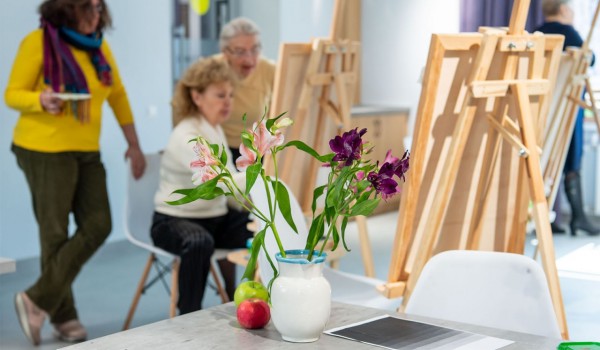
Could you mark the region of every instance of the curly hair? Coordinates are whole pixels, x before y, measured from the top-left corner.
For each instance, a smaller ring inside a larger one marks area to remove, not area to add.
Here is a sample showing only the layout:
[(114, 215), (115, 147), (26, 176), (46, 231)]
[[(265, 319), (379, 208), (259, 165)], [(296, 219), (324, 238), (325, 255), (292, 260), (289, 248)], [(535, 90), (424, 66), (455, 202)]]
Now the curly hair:
[[(39, 6), (38, 11), (42, 17), (56, 27), (65, 26), (71, 28), (77, 28), (78, 23), (77, 10), (82, 10), (80, 13), (87, 17), (93, 16), (94, 9), (92, 7), (91, 0), (46, 0)], [(99, 0), (102, 7), (97, 30), (101, 32), (105, 29), (112, 27), (112, 19), (107, 5), (104, 0)]]
[(236, 79), (234, 74), (226, 62), (215, 58), (208, 58), (198, 60), (187, 69), (178, 82), (176, 86), (171, 104), (173, 109), (172, 121), (174, 127), (185, 118), (199, 115), (199, 111), (191, 96), (191, 91), (195, 90), (202, 94), (210, 85), (225, 82), (235, 83)]

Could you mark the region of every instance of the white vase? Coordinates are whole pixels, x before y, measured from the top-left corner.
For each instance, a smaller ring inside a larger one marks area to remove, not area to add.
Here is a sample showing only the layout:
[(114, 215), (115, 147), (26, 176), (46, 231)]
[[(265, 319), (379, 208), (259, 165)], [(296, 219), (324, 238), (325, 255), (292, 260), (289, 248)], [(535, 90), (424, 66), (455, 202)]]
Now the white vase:
[(326, 254), (319, 256), (313, 255), (312, 261), (307, 261), (308, 250), (288, 250), (284, 259), (279, 252), (276, 256), (279, 268), (279, 275), (273, 282), (271, 292), (271, 316), (273, 323), (284, 340), (292, 342), (312, 342), (318, 340), (325, 327), (330, 315), (331, 303), (331, 288), (328, 282), (323, 276), (322, 272)]

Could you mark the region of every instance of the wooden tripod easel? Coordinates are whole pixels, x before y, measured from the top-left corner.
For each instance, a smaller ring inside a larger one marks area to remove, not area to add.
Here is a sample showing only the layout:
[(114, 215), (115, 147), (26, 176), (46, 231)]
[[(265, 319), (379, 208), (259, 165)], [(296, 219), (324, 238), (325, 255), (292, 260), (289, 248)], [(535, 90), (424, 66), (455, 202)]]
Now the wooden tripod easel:
[[(600, 116), (597, 110), (589, 77), (587, 73), (590, 66), (593, 54), (589, 46), (591, 39), (600, 10), (600, 4), (598, 2), (588, 35), (581, 48), (568, 48), (567, 53), (563, 58), (564, 63), (571, 63), (563, 66), (570, 67), (566, 77), (567, 80), (558, 97), (551, 117), (547, 123), (541, 123), (541, 126), (546, 126), (543, 134), (544, 150), (542, 161), (545, 183), (548, 188), (547, 194), (549, 207), (553, 207), (558, 191), (562, 173), (573, 132), (577, 115), (579, 108), (590, 110), (594, 115), (597, 127), (600, 133)], [(584, 89), (586, 90), (590, 100), (589, 105), (583, 97)]]
[[(411, 167), (402, 198), (388, 281), (379, 290), (388, 297), (402, 297), (405, 306), (425, 264), (436, 250), (444, 250), (444, 243), (450, 240), (463, 249), (482, 249), (482, 239), (487, 238), (488, 249), (523, 253), (528, 204), (532, 202), (531, 209), (539, 239), (543, 264), (562, 336), (568, 338), (566, 320), (555, 262), (555, 257), (540, 164), (536, 130), (539, 117), (547, 112), (562, 47), (563, 36), (527, 34), (524, 30), (529, 4), (528, 0), (515, 0), (509, 29), (482, 28), (480, 33), (466, 33), (454, 35), (433, 35), (424, 80), (411, 151)], [(449, 93), (439, 92), (449, 88)]]
[[(341, 130), (350, 128), (350, 110), (353, 93), (359, 67), (358, 54), (360, 46), (359, 42), (344, 41), (336, 42), (331, 39), (314, 39), (313, 44), (283, 44), (279, 56), (283, 64), (292, 62), (284, 59), (293, 55), (292, 51), (305, 52), (309, 49), (309, 57), (305, 67), (283, 67), (278, 72), (287, 69), (297, 69), (303, 71), (300, 81), (299, 96), (297, 101), (285, 101), (285, 94), (278, 94), (283, 88), (277, 84), (288, 84), (296, 81), (288, 82), (283, 79), (276, 78), (275, 94), (271, 110), (277, 111), (286, 110), (291, 111), (290, 115), (294, 120), (294, 124), (288, 132), (288, 138), (306, 140), (308, 144), (322, 154), (327, 143), (324, 137), (326, 128), (332, 126), (326, 122), (331, 121), (336, 130), (333, 134), (337, 134)], [(312, 199), (312, 190), (315, 186), (320, 165), (316, 161), (293, 149), (288, 149), (284, 155), (282, 168), (280, 176), (288, 184), (299, 199), (304, 211), (309, 211)], [(317, 118), (310, 118), (314, 114)], [(284, 86), (289, 89), (289, 85)]]

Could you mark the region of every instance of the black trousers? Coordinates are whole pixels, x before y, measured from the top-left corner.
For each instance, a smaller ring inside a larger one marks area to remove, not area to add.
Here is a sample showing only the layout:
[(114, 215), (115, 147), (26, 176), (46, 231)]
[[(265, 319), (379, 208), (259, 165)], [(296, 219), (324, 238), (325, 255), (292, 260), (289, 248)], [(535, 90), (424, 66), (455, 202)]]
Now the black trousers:
[(254, 235), (246, 228), (249, 221), (248, 212), (241, 212), (234, 210), (230, 210), (227, 214), (219, 217), (202, 219), (182, 218), (156, 213), (154, 215), (151, 233), (153, 241), (156, 246), (180, 257), (179, 288), (179, 294), (178, 307), (181, 314), (200, 310), (210, 266), (210, 260), (215, 248), (230, 249), (246, 247), (246, 240)]

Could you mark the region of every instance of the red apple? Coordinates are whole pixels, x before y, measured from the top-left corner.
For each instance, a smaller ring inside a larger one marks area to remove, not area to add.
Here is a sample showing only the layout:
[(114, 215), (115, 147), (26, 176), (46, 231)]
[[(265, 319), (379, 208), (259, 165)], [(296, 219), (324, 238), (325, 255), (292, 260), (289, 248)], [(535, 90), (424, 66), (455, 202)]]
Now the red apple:
[(257, 298), (251, 298), (245, 300), (240, 303), (237, 309), (237, 317), (238, 321), (243, 328), (250, 329), (257, 329), (265, 327), (270, 319), (270, 309), (268, 304), (264, 300)]

